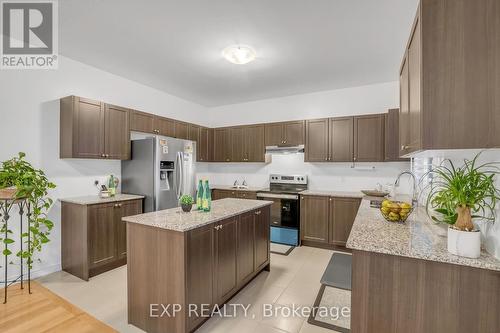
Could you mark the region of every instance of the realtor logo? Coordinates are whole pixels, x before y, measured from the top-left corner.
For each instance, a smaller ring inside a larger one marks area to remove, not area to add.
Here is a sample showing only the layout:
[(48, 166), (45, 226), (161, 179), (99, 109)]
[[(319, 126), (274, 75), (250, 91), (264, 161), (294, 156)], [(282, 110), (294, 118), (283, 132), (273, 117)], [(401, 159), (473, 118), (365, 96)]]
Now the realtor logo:
[(58, 35), (57, 22), (57, 2), (53, 1), (35, 1), (26, 2), (18, 1), (1, 1), (1, 52), (1, 56), (0, 69), (56, 69), (58, 64), (58, 46), (57, 39)]

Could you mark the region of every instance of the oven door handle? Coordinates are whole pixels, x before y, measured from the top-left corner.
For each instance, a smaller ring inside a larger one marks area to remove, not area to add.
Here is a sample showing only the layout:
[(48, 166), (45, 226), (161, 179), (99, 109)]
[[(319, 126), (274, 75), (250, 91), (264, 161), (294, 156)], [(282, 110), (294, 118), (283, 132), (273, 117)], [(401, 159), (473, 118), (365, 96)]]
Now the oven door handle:
[(288, 194), (280, 194), (270, 193), (258, 192), (257, 194), (257, 198), (261, 198), (266, 199), (264, 198), (279, 199), (283, 199), (298, 200), (299, 196), (298, 195)]

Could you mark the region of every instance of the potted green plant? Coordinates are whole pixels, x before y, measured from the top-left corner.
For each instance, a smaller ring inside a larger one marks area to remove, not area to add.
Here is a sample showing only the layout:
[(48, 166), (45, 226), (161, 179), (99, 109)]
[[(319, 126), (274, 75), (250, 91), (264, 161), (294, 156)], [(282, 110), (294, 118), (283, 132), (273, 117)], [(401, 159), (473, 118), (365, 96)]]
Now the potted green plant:
[(500, 192), (495, 185), (495, 177), (500, 171), (497, 162), (478, 164), (479, 153), (471, 160), (465, 159), (462, 166), (456, 167), (452, 161), (447, 159), (439, 166), (433, 168), (428, 174), (433, 176), (432, 182), (426, 187), (429, 191), (426, 204), (427, 212), (431, 207), (438, 215), (430, 215), (435, 222), (443, 222), (449, 224), (448, 233), (448, 251), (453, 254), (473, 258), (479, 258), (481, 244), (479, 230), (474, 226), (473, 219), (481, 219), (494, 222), (495, 218), (495, 209), (497, 201), (500, 197)]
[(180, 199), (180, 201), (181, 207), (184, 212), (190, 212), (192, 208), (194, 201), (193, 197), (189, 195), (182, 195)]
[[(25, 153), (19, 152), (18, 156), (3, 162), (0, 169), (0, 193), (3, 200), (21, 199), (26, 200), (30, 208), (30, 212), (28, 216), (29, 232), (24, 232), (21, 236), (29, 246), (22, 251), (19, 251), (16, 255), (25, 259), (31, 269), (35, 251), (41, 251), (42, 245), (49, 242), (49, 236), (54, 224), (47, 216), (49, 210), (53, 202), (48, 196), (48, 191), (56, 187), (53, 183), (49, 182), (43, 171), (35, 168), (25, 160)], [(13, 234), (4, 221), (0, 231), (0, 237), (4, 237), (5, 233)], [(8, 245), (14, 243), (14, 239), (9, 238), (0, 238), (0, 241)], [(12, 253), (7, 247), (2, 253), (7, 256)]]

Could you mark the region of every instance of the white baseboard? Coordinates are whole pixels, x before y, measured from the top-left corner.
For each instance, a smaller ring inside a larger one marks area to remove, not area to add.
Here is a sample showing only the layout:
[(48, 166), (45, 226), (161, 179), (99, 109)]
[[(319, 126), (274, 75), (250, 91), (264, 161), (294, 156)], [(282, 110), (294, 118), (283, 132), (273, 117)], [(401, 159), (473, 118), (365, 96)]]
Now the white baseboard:
[[(56, 264), (50, 265), (42, 267), (39, 267), (31, 271), (31, 278), (32, 280), (52, 273), (62, 270), (61, 262)], [(16, 278), (19, 276), (19, 272), (17, 270), (15, 273), (9, 274), (8, 280), (11, 280)], [(26, 280), (27, 278), (27, 272), (25, 269), (24, 274)], [(0, 280), (3, 280), (3, 273), (0, 272), (1, 276)]]

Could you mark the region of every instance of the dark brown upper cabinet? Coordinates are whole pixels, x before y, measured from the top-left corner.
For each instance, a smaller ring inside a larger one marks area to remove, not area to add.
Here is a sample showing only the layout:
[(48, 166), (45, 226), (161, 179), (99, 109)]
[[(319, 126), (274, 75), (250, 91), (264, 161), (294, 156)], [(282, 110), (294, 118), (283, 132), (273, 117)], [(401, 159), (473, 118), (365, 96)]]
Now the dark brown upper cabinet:
[(174, 136), (177, 138), (182, 139), (188, 139), (189, 137), (189, 124), (184, 122), (176, 121), (174, 123), (174, 128), (175, 128), (174, 132)]
[(500, 46), (496, 32), (500, 31), (500, 5), (497, 1), (480, 0), (476, 1), (421, 1), (402, 61), (400, 75), (400, 156), (411, 155), (420, 151), (438, 149), (475, 149), (500, 147), (500, 99), (496, 97), (500, 89), (500, 66), (498, 62)]
[(129, 110), (119, 107), (111, 105), (107, 105), (101, 102), (75, 96), (68, 96), (60, 100), (60, 158), (83, 158), (106, 159), (129, 159), (130, 137), (129, 130)]
[(157, 116), (156, 115), (154, 119), (154, 124), (155, 130), (154, 132), (160, 135), (172, 137), (175, 137), (175, 121), (171, 119), (163, 117)]
[(105, 129), (104, 134), (105, 152), (106, 158), (112, 159), (125, 160), (130, 158), (130, 140), (129, 117), (129, 110), (127, 109), (112, 105), (105, 104)]
[(385, 160), (384, 148), (385, 144), (384, 128), (385, 120), (384, 114), (376, 114), (374, 115), (354, 116), (354, 156), (353, 160), (356, 162), (377, 162)]
[(349, 162), (353, 161), (354, 147), (353, 149), (354, 141), (354, 136), (353, 129), (354, 131), (353, 117), (340, 117), (338, 118), (331, 118), (329, 122), (329, 153), (328, 160), (332, 162)]
[(130, 130), (135, 131), (149, 133), (154, 133), (154, 121), (155, 115), (135, 110), (131, 110), (130, 115)]
[(264, 125), (250, 125), (248, 126), (241, 126), (230, 128), (231, 134), (232, 149), (231, 162), (264, 162), (265, 158), (264, 133)]
[(305, 143), (305, 121), (301, 120), (299, 121), (292, 121), (286, 122), (265, 124), (265, 146), (294, 146), (301, 145)]
[(399, 142), (399, 109), (390, 109), (387, 114), (383, 115), (385, 116), (385, 161), (389, 162), (392, 161), (408, 161), (408, 159), (403, 158), (399, 158), (399, 151), (400, 147)]
[(199, 131), (199, 135), (197, 143), (197, 160), (203, 162), (208, 162), (213, 160), (213, 130), (205, 127), (200, 127)]
[(186, 139), (196, 142), (198, 142), (200, 133), (200, 126), (193, 124), (189, 124), (188, 129), (188, 138)]
[(328, 117), (323, 119), (307, 120), (306, 123), (306, 134), (305, 157), (305, 161), (310, 162), (323, 162), (328, 161), (329, 155), (329, 148), (328, 144), (329, 138), (329, 121)]
[(215, 128), (214, 131), (214, 162), (231, 162), (232, 148), (232, 143), (231, 128)]

